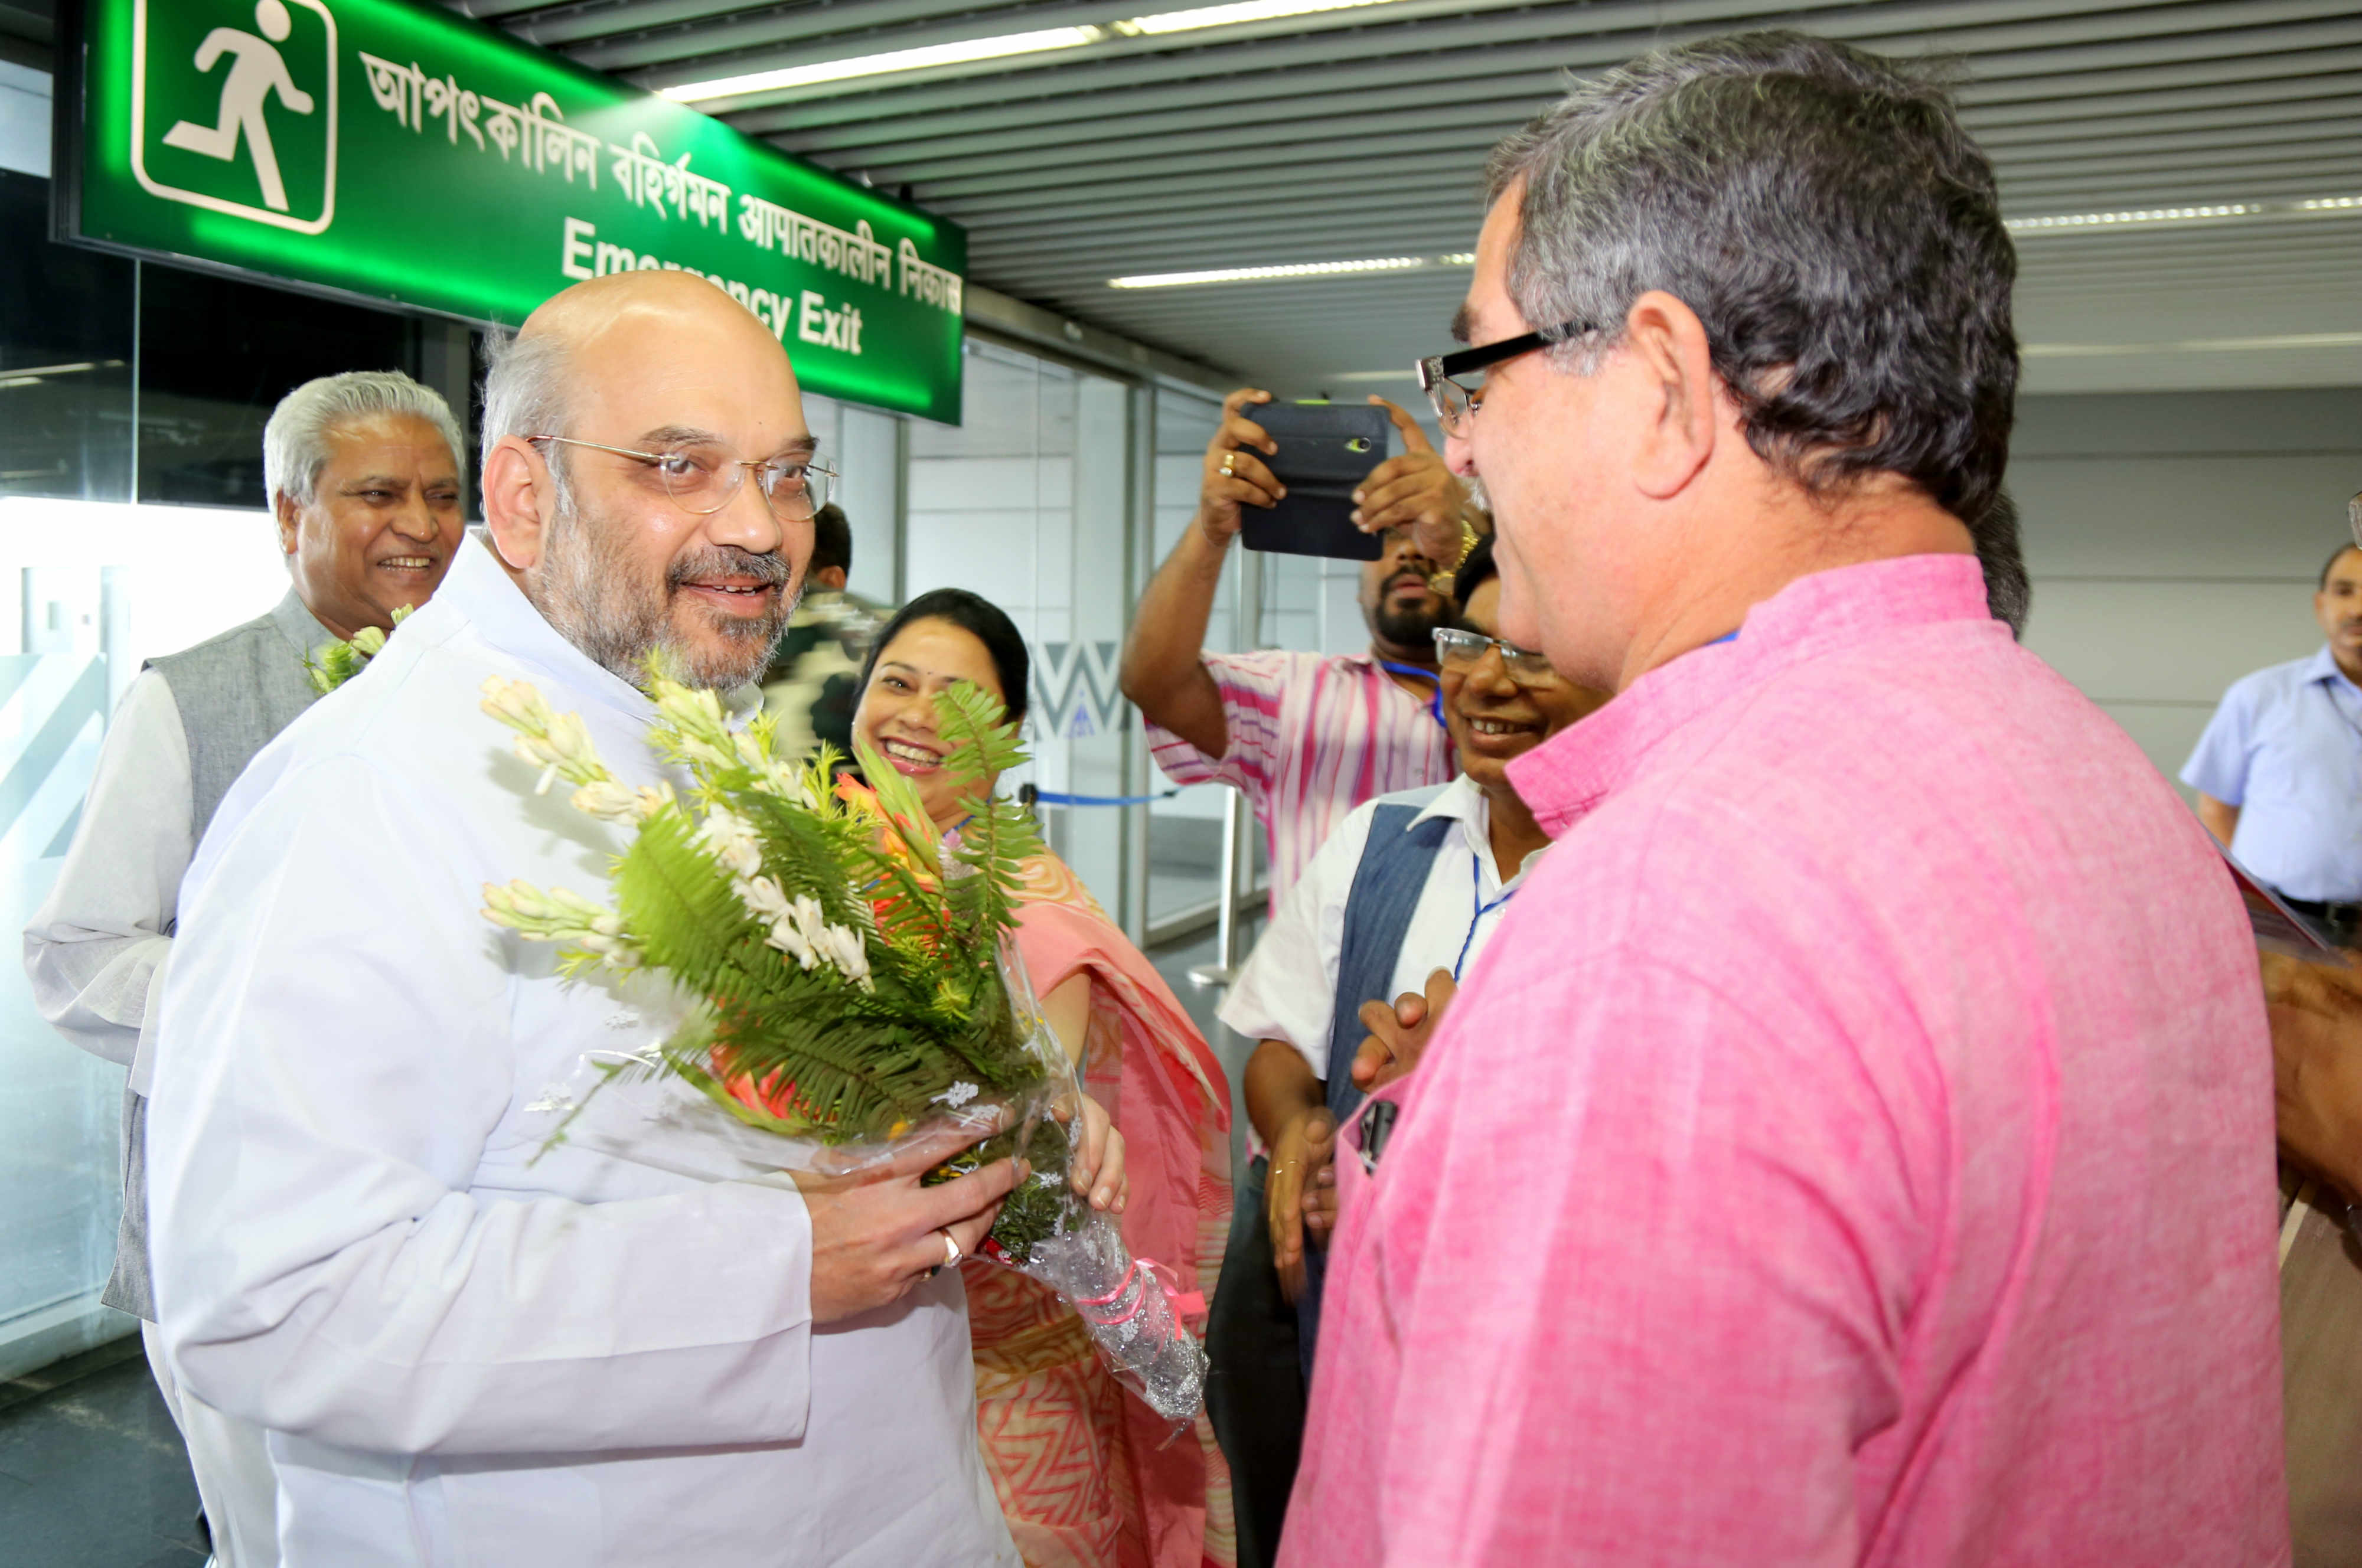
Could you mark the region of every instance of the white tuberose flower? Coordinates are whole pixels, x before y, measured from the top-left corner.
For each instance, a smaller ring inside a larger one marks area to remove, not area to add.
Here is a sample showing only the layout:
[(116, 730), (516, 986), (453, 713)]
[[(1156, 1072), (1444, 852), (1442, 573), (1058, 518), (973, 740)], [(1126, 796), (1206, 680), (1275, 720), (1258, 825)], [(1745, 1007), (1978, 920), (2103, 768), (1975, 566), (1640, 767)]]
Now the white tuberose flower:
[(542, 770), (535, 794), (545, 794), (558, 777), (579, 785), (591, 785), (609, 778), (579, 713), (557, 714), (529, 682), (505, 681), (494, 675), (482, 683), (481, 710), (520, 734), (514, 748), (517, 756)]
[(771, 877), (759, 876), (752, 878), (741, 878), (734, 880), (734, 889), (754, 918), (766, 922), (775, 922), (787, 914), (791, 905), (780, 884)]
[(799, 896), (788, 910), (775, 920), (767, 942), (794, 958), (807, 971), (823, 960), (817, 940), (824, 925), (820, 905), (809, 896)]
[(838, 969), (865, 991), (874, 990), (865, 944), (859, 933), (844, 926), (828, 926), (823, 933), (831, 960)]
[(510, 928), (529, 940), (561, 943), (598, 955), (617, 967), (632, 967), (639, 962), (639, 949), (615, 912), (561, 888), (539, 889), (520, 879), (505, 885), (484, 884), (484, 916), (495, 923)]
[(697, 839), (712, 851), (724, 867), (736, 878), (752, 878), (760, 872), (762, 863), (760, 844), (753, 824), (724, 807), (715, 807), (707, 814)]
[(811, 970), (825, 962), (866, 991), (874, 988), (865, 946), (858, 933), (845, 927), (827, 924), (818, 901), (807, 895), (800, 896), (774, 922), (766, 942), (795, 959), (803, 969)]
[(608, 779), (579, 788), (571, 797), (571, 803), (576, 809), (599, 819), (627, 824), (637, 822), (640, 815), (640, 802), (637, 791), (617, 780)]

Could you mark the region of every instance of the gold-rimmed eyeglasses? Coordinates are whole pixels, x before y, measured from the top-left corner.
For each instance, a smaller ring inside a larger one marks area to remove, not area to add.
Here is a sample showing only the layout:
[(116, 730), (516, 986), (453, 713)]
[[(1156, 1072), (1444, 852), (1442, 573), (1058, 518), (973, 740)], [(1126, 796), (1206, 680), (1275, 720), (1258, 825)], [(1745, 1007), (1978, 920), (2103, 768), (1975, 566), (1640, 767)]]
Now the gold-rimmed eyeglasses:
[(1484, 657), (1487, 649), (1499, 649), (1505, 670), (1513, 682), (1529, 689), (1554, 683), (1562, 679), (1543, 654), (1525, 650), (1505, 641), (1462, 628), (1437, 627), (1432, 634), (1440, 666), (1458, 673), (1472, 669)]
[(1446, 435), (1462, 435), (1483, 403), (1484, 391), (1466, 388), (1452, 379), (1569, 339), (1595, 329), (1583, 321), (1570, 321), (1495, 343), (1418, 360), (1415, 370), (1421, 388), (1427, 393)]
[(716, 445), (694, 444), (652, 453), (551, 435), (525, 436), (530, 442), (550, 442), (598, 450), (637, 460), (656, 474), (669, 498), (685, 511), (700, 516), (719, 513), (734, 498), (750, 471), (756, 476), (758, 490), (776, 518), (784, 523), (811, 519), (825, 503), (835, 472), (807, 455), (756, 460), (739, 458)]

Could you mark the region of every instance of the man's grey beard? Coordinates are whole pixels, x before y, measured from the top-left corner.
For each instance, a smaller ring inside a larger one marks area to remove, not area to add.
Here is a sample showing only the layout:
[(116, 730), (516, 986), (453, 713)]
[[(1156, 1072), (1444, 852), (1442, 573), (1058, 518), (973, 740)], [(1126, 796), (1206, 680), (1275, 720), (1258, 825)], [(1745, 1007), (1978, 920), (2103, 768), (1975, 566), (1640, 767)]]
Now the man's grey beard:
[[(752, 683), (766, 670), (796, 608), (783, 590), (793, 574), (778, 554), (758, 555), (733, 547), (708, 547), (673, 561), (662, 589), (652, 597), (635, 577), (624, 545), (624, 529), (587, 520), (565, 482), (554, 485), (554, 509), (541, 561), (526, 579), (528, 598), (557, 631), (595, 662), (634, 686), (646, 686), (652, 654), (666, 675), (690, 686), (723, 690)], [(716, 620), (716, 627), (729, 646), (719, 654), (700, 654), (674, 638), (670, 623), (671, 597), (682, 581), (707, 575), (737, 575), (780, 585), (783, 591), (774, 613), (763, 618)]]

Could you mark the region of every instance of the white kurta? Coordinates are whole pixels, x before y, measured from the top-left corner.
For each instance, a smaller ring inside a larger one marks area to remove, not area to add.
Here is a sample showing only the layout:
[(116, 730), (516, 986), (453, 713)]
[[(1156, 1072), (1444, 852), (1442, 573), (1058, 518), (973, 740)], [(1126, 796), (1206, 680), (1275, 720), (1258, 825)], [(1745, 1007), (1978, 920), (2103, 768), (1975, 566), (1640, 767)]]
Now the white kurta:
[(27, 971), (38, 1010), (65, 1038), (87, 1052), (132, 1069), (131, 1088), (145, 1095), (151, 1086), (149, 1056), (160, 988), (150, 985), (169, 958), (180, 883), (190, 863), (193, 785), (182, 716), (162, 675), (147, 669), (133, 680), (112, 719), (83, 809), (84, 826), (74, 837), (50, 892), (25, 932)]
[[(651, 705), (557, 635), (476, 543), (466, 545), (434, 601), (407, 622), (365, 674), (308, 712), (258, 757), (224, 801), (190, 873), (163, 1005), (149, 1145), (157, 1304), (181, 1376), (206, 1399), (270, 1428), (288, 1568), (407, 1565), (967, 1565), (1017, 1561), (977, 1456), (969, 1341), (956, 1270), (879, 1313), (816, 1330), (809, 1319), (810, 1227), (801, 1199), (784, 1179), (698, 1183), (582, 1141), (542, 1153), (560, 1114), (547, 1096), (590, 1050), (644, 1044), (654, 1030), (608, 988), (557, 980), (551, 951), (496, 929), (480, 916), (481, 884), (515, 878), (601, 893), (612, 831), (546, 795), (477, 702), (488, 674), (532, 680), (560, 712), (579, 711), (610, 767), (634, 784), (660, 777), (642, 741)], [(612, 1138), (670, 1090), (636, 1085), (593, 1104)]]
[[(26, 967), (36, 1007), (63, 1037), (85, 1051), (129, 1068), (129, 1087), (143, 1097), (152, 1091), (152, 1052), (182, 880), (191, 862), (193, 785), (182, 716), (164, 676), (150, 668), (132, 680), (108, 727), (76, 833), (48, 898), (25, 931)], [(178, 1386), (154, 1325), (142, 1323), (142, 1339), (160, 1395), (181, 1432), (218, 1554), (236, 1568), (274, 1568), (275, 1482), (261, 1430), (214, 1408)]]

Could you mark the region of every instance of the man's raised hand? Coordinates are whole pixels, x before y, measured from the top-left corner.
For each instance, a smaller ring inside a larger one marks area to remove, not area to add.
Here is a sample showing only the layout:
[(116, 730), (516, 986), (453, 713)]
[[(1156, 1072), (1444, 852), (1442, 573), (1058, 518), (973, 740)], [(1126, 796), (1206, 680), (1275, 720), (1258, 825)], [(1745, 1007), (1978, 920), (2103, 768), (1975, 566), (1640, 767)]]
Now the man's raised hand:
[(1354, 1083), (1367, 1092), (1374, 1092), (1414, 1070), (1445, 1010), (1456, 993), (1456, 984), (1450, 970), (1439, 967), (1430, 973), (1423, 994), (1405, 993), (1390, 1005), (1378, 999), (1364, 1003), (1358, 1016), (1370, 1032), (1360, 1047), (1351, 1069)]
[(1204, 460), (1198, 523), (1213, 544), (1225, 548), (1242, 525), (1242, 507), (1249, 504), (1268, 510), (1286, 491), (1255, 453), (1275, 454), (1277, 442), (1242, 410), (1272, 401), (1269, 392), (1245, 387), (1231, 393), (1223, 402), (1223, 422), (1208, 446)]
[(1461, 520), (1468, 501), (1468, 493), (1407, 410), (1373, 393), (1368, 402), (1383, 408), (1404, 439), (1406, 452), (1377, 466), (1354, 493), (1352, 520), (1364, 533), (1380, 533), (1396, 526), (1411, 526), (1419, 554), (1449, 569), (1461, 556)]

